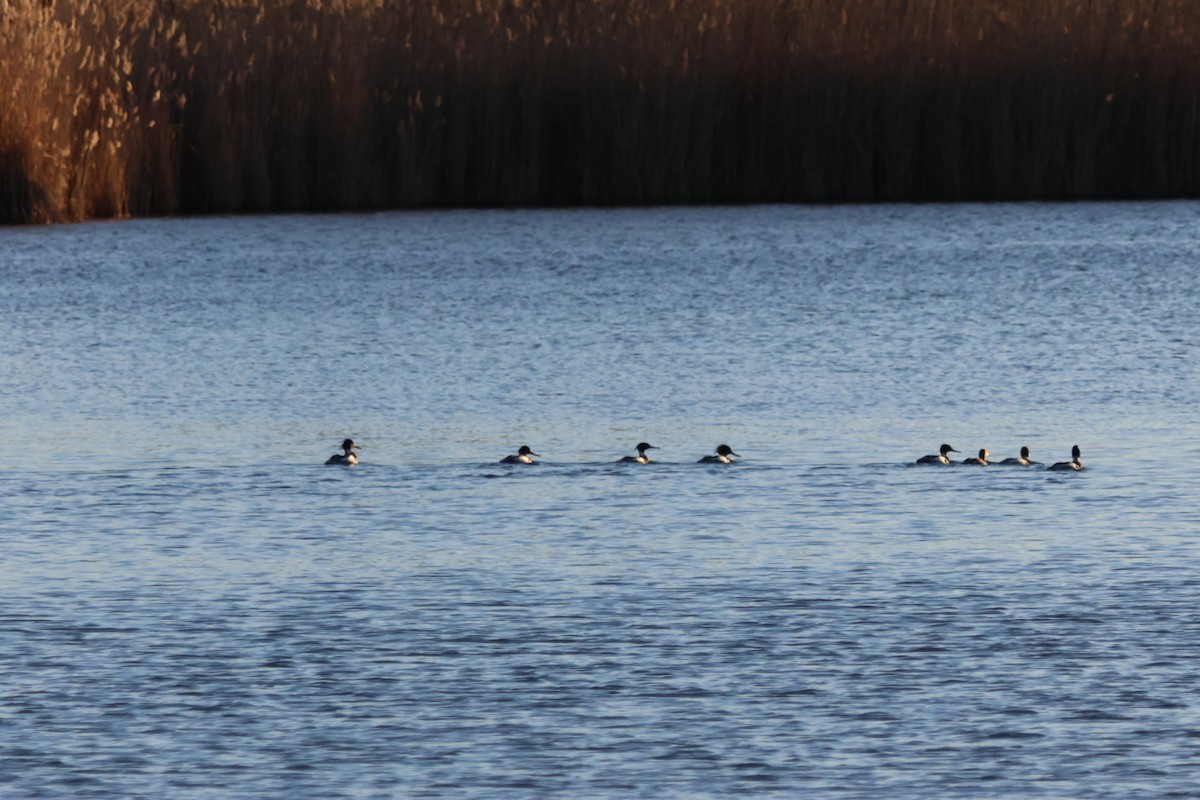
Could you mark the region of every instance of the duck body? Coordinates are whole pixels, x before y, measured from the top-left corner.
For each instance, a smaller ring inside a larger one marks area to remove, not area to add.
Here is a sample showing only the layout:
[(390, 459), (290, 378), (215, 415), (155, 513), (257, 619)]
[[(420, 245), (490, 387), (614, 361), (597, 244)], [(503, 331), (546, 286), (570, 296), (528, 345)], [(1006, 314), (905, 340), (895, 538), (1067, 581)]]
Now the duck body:
[(660, 449), (644, 442), (638, 444), (635, 449), (639, 452), (637, 456), (625, 456), (618, 460), (617, 463), (631, 463), (646, 464), (653, 463), (647, 455), (645, 451), (649, 449)]
[(708, 464), (729, 464), (734, 463), (730, 456), (741, 457), (736, 453), (726, 444), (721, 444), (716, 449), (715, 454), (706, 456), (700, 459), (697, 463)]
[(1081, 450), (1076, 444), (1072, 449), (1072, 460), (1065, 462), (1058, 462), (1048, 467), (1048, 471), (1079, 471), (1083, 470), (1083, 466), (1081, 462)]
[(986, 449), (979, 449), (977, 457), (964, 459), (961, 463), (963, 465), (968, 465), (987, 466), (991, 464), (987, 459), (990, 454)]
[(1019, 457), (1013, 457), (1002, 460), (999, 464), (1010, 466), (1031, 466), (1040, 465), (1040, 462), (1030, 460), (1030, 451), (1028, 447), (1021, 447)]
[(358, 445), (351, 439), (345, 439), (341, 445), (342, 453), (332, 455), (325, 463), (325, 465), (334, 465), (353, 466), (358, 464), (359, 460), (353, 450), (362, 447)]
[(951, 447), (949, 444), (942, 444), (939, 449), (939, 453), (927, 455), (920, 458), (914, 463), (918, 465), (950, 465), (956, 463), (948, 457), (948, 453), (952, 452), (956, 453), (960, 452)]
[(517, 454), (507, 456), (499, 461), (502, 464), (539, 464), (531, 457), (540, 455), (533, 452), (528, 446), (523, 445), (519, 449)]

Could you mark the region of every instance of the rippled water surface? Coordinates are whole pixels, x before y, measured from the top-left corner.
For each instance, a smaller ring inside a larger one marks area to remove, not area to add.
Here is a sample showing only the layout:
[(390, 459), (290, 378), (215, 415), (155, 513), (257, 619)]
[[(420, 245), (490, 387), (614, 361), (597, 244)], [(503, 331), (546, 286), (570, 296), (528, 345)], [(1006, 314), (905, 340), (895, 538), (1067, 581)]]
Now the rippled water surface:
[[(0, 231), (0, 759), (2, 797), (394, 797), (1193, 797), (1200, 777), (1200, 494), (1198, 437), (1200, 205), (1185, 203), (424, 213), (143, 221)], [(941, 443), (1006, 458), (1027, 444), (1040, 462), (1063, 461), (1079, 443), (1086, 470), (906, 466)], [(321, 466), (345, 435), (366, 445), (358, 468)], [(744, 457), (732, 467), (693, 463), (725, 441)], [(496, 464), (523, 443), (544, 456), (536, 468)], [(613, 465), (644, 439), (662, 464)]]

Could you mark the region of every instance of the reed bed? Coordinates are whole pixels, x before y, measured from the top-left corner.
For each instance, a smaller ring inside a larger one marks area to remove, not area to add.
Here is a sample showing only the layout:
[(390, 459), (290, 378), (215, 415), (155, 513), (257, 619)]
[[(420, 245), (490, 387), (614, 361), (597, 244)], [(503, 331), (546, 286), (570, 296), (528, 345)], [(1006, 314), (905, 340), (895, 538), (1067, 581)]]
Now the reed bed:
[(123, 215), (440, 206), (1187, 197), (1200, 195), (1200, 4), (1190, 0), (185, 0), (0, 0), (0, 222), (52, 221)]

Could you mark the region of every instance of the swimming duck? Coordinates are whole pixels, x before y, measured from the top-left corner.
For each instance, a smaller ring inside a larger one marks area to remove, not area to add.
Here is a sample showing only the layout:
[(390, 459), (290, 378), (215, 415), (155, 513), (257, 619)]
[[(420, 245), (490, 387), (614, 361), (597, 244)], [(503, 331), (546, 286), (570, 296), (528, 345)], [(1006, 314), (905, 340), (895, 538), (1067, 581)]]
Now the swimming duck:
[(1020, 449), (1020, 453), (1019, 457), (1005, 459), (998, 463), (1002, 465), (1014, 465), (1025, 466), (1040, 465), (1040, 462), (1030, 460), (1030, 449), (1023, 445)]
[(964, 459), (960, 464), (967, 465), (975, 465), (986, 466), (991, 464), (987, 459), (989, 452), (985, 449), (979, 449), (977, 457)]
[(1081, 461), (1081, 452), (1078, 445), (1072, 446), (1072, 460), (1068, 462), (1058, 462), (1048, 467), (1048, 471), (1079, 471), (1083, 469)]
[(358, 464), (358, 458), (356, 454), (351, 451), (362, 448), (351, 439), (347, 438), (342, 442), (341, 449), (345, 452), (333, 455), (324, 463), (327, 465), (341, 465), (352, 466)]
[(517, 455), (509, 455), (502, 459), (499, 463), (504, 464), (535, 464), (540, 463), (531, 459), (531, 456), (540, 456), (532, 451), (528, 446), (522, 445), (519, 449)]
[(962, 451), (957, 451), (948, 444), (942, 444), (939, 449), (939, 454), (932, 454), (919, 458), (915, 463), (919, 465), (924, 464), (930, 464), (947, 465), (955, 463), (946, 455), (951, 452), (957, 453)]
[(644, 442), (638, 444), (635, 449), (639, 452), (637, 456), (626, 456), (618, 460), (618, 463), (632, 463), (647, 464), (652, 463), (645, 451), (649, 449), (660, 449)]
[(736, 453), (726, 444), (720, 444), (715, 451), (716, 455), (709, 455), (700, 459), (697, 463), (714, 464), (729, 464), (733, 462), (730, 456), (741, 457)]

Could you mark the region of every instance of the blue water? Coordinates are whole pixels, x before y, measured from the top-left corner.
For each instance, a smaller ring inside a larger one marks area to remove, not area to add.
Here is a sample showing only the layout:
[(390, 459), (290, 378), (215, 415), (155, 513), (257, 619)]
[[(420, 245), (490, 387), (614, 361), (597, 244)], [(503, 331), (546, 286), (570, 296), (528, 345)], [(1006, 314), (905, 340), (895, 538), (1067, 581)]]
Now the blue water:
[[(239, 797), (1193, 797), (1200, 774), (1200, 503), (1198, 203), (466, 212), (137, 221), (0, 231), (0, 796), (182, 798)], [(942, 443), (1007, 458), (1025, 444), (1047, 464), (1082, 448), (1084, 472), (907, 466)], [(365, 445), (358, 468), (321, 466), (346, 435)], [(652, 466), (611, 464), (643, 439), (661, 447)], [(694, 464), (721, 442), (744, 456), (729, 468)], [(544, 455), (536, 468), (496, 464), (523, 443)]]

